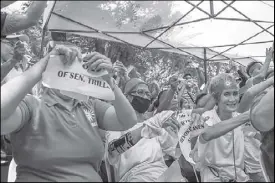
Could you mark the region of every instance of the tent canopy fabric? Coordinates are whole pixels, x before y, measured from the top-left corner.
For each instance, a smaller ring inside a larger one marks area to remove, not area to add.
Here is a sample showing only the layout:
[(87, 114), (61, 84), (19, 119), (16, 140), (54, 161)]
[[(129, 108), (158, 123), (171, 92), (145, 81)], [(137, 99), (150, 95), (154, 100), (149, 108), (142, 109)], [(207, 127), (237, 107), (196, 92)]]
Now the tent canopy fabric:
[(271, 46), (274, 39), (274, 1), (225, 1), (220, 1), (49, 1), (46, 9), (44, 13), (43, 27), (51, 31), (72, 33), (84, 36), (97, 38), (124, 43), (147, 49), (155, 49), (187, 55), (193, 56), (209, 62), (227, 62), (230, 58), (239, 63), (245, 65), (252, 61), (264, 61), (266, 48)]

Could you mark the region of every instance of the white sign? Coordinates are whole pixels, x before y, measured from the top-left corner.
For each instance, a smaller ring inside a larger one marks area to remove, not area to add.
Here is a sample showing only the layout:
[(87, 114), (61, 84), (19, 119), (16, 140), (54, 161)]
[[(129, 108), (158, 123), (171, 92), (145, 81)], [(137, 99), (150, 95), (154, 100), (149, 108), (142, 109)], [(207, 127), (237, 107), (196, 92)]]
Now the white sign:
[(178, 114), (178, 118), (177, 119), (179, 122), (181, 126), (180, 131), (179, 129), (178, 135), (179, 143), (181, 151), (184, 157), (189, 163), (194, 164), (196, 164), (195, 163), (191, 157), (190, 159), (191, 146), (190, 137), (190, 133), (204, 128), (204, 125), (200, 124), (192, 124), (191, 118), (192, 110), (182, 110), (181, 113)]
[(110, 87), (108, 83), (98, 76), (96, 77), (91, 77), (91, 74), (87, 72), (87, 70), (83, 67), (81, 62), (76, 59), (70, 67), (65, 67), (60, 59), (61, 56), (56, 55), (52, 55), (49, 61), (46, 69), (44, 73), (43, 72), (43, 77), (42, 81), (44, 85), (50, 88), (53, 88), (61, 90), (73, 92), (92, 97), (109, 101), (114, 100), (115, 98), (114, 94)]

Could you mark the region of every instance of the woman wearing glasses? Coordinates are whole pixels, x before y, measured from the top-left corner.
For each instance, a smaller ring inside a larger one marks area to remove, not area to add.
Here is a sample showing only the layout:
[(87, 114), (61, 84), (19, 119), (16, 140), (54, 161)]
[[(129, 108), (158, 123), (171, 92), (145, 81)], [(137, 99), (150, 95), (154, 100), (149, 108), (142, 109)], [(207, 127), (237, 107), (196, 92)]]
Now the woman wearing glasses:
[(136, 112), (139, 123), (129, 130), (122, 132), (108, 132), (106, 136), (107, 142), (108, 143), (106, 152), (107, 162), (113, 166), (115, 170), (115, 178), (111, 181), (130, 182), (155, 182), (164, 172), (168, 168), (165, 163), (164, 157), (165, 153), (175, 157), (175, 150), (177, 142), (177, 138), (174, 138), (169, 132), (162, 128), (165, 124), (174, 128), (178, 128), (177, 122), (170, 116), (174, 113), (165, 111), (147, 120), (145, 113), (149, 107), (150, 103), (151, 95), (147, 84), (137, 78), (133, 78), (126, 83), (124, 91), (126, 96)]

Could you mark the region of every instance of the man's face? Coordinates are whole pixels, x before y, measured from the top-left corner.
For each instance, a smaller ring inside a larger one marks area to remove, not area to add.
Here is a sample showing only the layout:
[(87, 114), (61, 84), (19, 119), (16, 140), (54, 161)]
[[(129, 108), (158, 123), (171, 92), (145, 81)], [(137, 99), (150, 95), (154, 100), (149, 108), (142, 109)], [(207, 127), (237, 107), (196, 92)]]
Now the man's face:
[(192, 77), (189, 75), (188, 75), (184, 77), (186, 84), (187, 87), (191, 87), (192, 85)]
[(249, 70), (249, 75), (252, 77), (257, 76), (255, 75), (259, 74), (260, 71), (262, 67), (263, 66), (259, 63), (255, 63)]
[(219, 104), (218, 102), (218, 106), (222, 111), (229, 112), (235, 112), (237, 110), (239, 99), (239, 93), (238, 89), (225, 89), (222, 93), (220, 97)]
[(6, 39), (2, 39), (4, 40), (1, 39), (1, 61), (2, 59), (5, 62), (12, 58), (14, 54), (14, 52), (13, 43), (10, 41)]

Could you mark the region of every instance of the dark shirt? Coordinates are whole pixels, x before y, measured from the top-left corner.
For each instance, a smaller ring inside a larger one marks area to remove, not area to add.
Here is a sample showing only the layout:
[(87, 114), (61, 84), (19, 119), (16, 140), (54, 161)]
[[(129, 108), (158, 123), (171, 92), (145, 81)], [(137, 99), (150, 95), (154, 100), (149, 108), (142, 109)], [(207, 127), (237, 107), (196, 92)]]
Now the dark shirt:
[(104, 152), (103, 144), (98, 129), (95, 113), (98, 113), (91, 104), (91, 111), (79, 102), (75, 102), (72, 109), (70, 109), (72, 106), (64, 102), (52, 92), (49, 91), (40, 99), (28, 94), (20, 104), (19, 107), (22, 112), (22, 120), (24, 123), (20, 130), (11, 134), (11, 141), (14, 159), (17, 165), (17, 181), (36, 181), (40, 182), (49, 181), (55, 182), (72, 181), (82, 182), (87, 181), (101, 181), (101, 177), (96, 173), (99, 169)]

